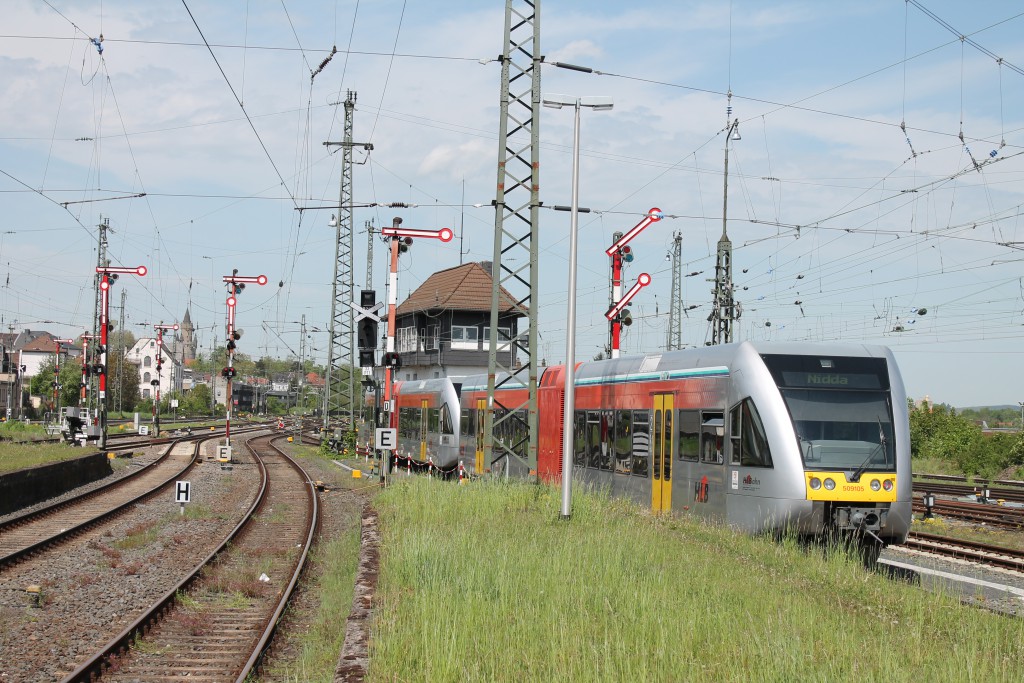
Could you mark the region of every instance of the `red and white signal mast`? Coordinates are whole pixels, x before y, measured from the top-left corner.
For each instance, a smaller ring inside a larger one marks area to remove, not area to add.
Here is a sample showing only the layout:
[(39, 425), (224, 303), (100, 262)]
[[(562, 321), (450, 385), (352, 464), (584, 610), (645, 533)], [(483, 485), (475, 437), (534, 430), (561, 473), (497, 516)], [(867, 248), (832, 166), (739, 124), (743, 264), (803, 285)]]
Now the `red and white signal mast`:
[(163, 331), (177, 331), (179, 327), (178, 323), (168, 325), (161, 323), (154, 326), (157, 333), (156, 347), (157, 351), (156, 361), (157, 379), (151, 381), (151, 385), (155, 388), (155, 399), (153, 409), (153, 437), (159, 436), (160, 428), (159, 424), (160, 402), (160, 389), (162, 382), (163, 336)]
[(120, 274), (130, 274), (140, 276), (145, 276), (149, 269), (141, 265), (135, 268), (106, 266), (96, 268), (96, 273), (102, 275), (100, 286), (101, 295), (99, 364), (94, 368), (94, 372), (99, 375), (99, 398), (100, 426), (99, 449), (105, 449), (106, 445), (107, 418), (106, 413), (106, 386), (109, 332), (111, 327), (109, 321), (109, 291), (112, 284)]
[(232, 275), (223, 276), (223, 282), (227, 285), (228, 297), (226, 301), (227, 307), (227, 326), (226, 343), (227, 366), (221, 370), (222, 376), (226, 378), (226, 415), (225, 444), (218, 449), (218, 460), (223, 463), (231, 463), (230, 424), (233, 404), (232, 389), (232, 381), (235, 374), (233, 360), (236, 343), (242, 335), (242, 330), (235, 328), (235, 310), (237, 303), (237, 296), (244, 288), (246, 284), (266, 285), (268, 279), (266, 275), (252, 276), (237, 276), (238, 269), (234, 269)]
[(663, 214), (659, 208), (655, 207), (650, 209), (643, 219), (626, 234), (616, 232), (612, 237), (616, 240), (605, 252), (611, 259), (612, 298), (611, 305), (606, 315), (611, 324), (610, 358), (619, 358), (621, 325), (631, 325), (632, 318), (628, 311), (623, 308), (638, 293), (641, 288), (651, 283), (651, 276), (645, 272), (639, 276), (638, 282), (622, 297), (622, 267), (624, 262), (628, 263), (633, 260), (632, 250), (627, 244), (651, 223), (662, 220)]
[(395, 350), (395, 333), (398, 287), (398, 254), (407, 250), (414, 238), (423, 238), (438, 239), (443, 242), (450, 242), (455, 234), (449, 227), (436, 230), (401, 228), (402, 218), (394, 217), (392, 227), (381, 227), (381, 236), (391, 238), (391, 249), (390, 272), (388, 290), (388, 322), (385, 353), (383, 359), (385, 370), (385, 401), (390, 410), (394, 410), (392, 403), (392, 370), (396, 371), (400, 366), (400, 356)]

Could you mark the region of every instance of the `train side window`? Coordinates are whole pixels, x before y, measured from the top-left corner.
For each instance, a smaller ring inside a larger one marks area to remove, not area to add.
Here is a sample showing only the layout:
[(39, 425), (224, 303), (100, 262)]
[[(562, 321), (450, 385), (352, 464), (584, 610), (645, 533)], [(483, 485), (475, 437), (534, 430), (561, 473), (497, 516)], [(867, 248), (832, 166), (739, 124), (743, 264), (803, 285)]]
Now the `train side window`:
[(732, 462), (741, 466), (756, 467), (774, 467), (765, 430), (755, 405), (751, 399), (747, 398), (732, 408), (730, 412), (730, 419), (732, 455)]
[(614, 472), (622, 474), (630, 474), (632, 467), (631, 462), (632, 456), (631, 449), (633, 432), (632, 427), (632, 411), (617, 411), (615, 415), (614, 446), (613, 452), (614, 464)]
[(587, 467), (599, 468), (601, 463), (601, 450), (602, 446), (601, 431), (601, 416), (599, 411), (587, 411), (586, 415), (587, 451)]
[(654, 480), (661, 480), (661, 462), (663, 450), (662, 448), (663, 442), (662, 421), (663, 411), (659, 409), (654, 411), (653, 435), (654, 475)]
[(694, 461), (698, 459), (700, 452), (700, 411), (680, 410), (678, 417), (677, 450), (679, 459)]
[(460, 411), (460, 434), (463, 436), (473, 436), (472, 425), (470, 418), (470, 412), (467, 408)]
[(585, 411), (575, 411), (574, 415), (573, 450), (573, 459), (574, 467), (581, 467), (586, 466), (587, 449), (586, 448), (586, 415)]
[(703, 462), (719, 464), (723, 464), (724, 438), (724, 413), (701, 411), (701, 457)]
[(632, 459), (632, 475), (647, 478), (649, 470), (650, 450), (650, 437), (649, 424), (650, 416), (647, 410), (632, 412), (632, 437), (631, 441)]
[(674, 439), (673, 428), (673, 410), (664, 410), (664, 417), (665, 421), (664, 436), (665, 440), (663, 458), (664, 456), (664, 480), (667, 482), (671, 480), (671, 472), (673, 456), (673, 447), (672, 443)]
[(600, 411), (600, 429), (599, 468), (603, 470), (612, 470), (612, 452), (614, 444), (614, 413), (610, 410)]

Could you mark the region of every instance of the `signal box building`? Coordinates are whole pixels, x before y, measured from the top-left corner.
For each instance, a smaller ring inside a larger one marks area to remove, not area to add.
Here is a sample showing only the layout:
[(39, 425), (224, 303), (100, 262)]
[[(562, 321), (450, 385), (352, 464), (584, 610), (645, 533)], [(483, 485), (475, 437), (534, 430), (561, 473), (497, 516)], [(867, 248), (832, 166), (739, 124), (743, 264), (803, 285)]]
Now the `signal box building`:
[[(461, 376), (487, 372), (490, 340), (490, 320), (492, 285), (491, 263), (486, 261), (465, 264), (435, 273), (398, 306), (396, 313), (395, 349), (401, 360), (401, 367), (396, 374), (396, 379), (403, 380), (427, 379), (448, 376)], [(519, 335), (518, 323), (523, 314), (515, 309), (513, 296), (502, 287), (500, 294), (500, 307), (498, 329), (498, 353), (504, 355), (500, 362), (513, 366), (517, 363), (515, 345), (510, 341)]]

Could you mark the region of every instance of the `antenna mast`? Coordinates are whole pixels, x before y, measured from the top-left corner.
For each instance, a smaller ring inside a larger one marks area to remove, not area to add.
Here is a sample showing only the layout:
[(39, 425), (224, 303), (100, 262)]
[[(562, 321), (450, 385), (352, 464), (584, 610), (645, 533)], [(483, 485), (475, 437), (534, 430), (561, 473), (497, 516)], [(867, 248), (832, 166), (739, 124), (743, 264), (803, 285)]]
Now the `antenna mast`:
[(724, 150), (723, 229), (717, 248), (714, 287), (713, 311), (709, 320), (712, 324), (711, 345), (731, 343), (733, 339), (733, 324), (735, 317), (732, 272), (732, 245), (727, 234), (728, 163), (729, 142), (741, 139), (738, 130), (738, 119), (729, 120), (732, 116), (731, 97), (731, 89), (727, 95), (728, 100), (726, 133)]

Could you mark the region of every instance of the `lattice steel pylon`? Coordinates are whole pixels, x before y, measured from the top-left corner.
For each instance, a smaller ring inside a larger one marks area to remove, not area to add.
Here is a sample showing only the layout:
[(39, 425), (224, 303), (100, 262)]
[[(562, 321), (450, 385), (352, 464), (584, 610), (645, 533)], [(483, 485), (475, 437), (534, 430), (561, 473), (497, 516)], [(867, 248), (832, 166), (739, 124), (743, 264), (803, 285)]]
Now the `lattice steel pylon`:
[[(537, 414), (537, 336), (539, 143), (540, 77), (540, 0), (506, 0), (504, 43), (501, 64), (499, 147), (492, 270), (492, 295), (488, 368), (488, 408), (485, 413), (484, 436), (484, 461), (493, 470), (500, 459), (504, 473), (536, 476), (538, 435)], [(526, 335), (516, 333), (506, 346), (512, 353), (498, 352), (498, 332), (503, 308), (505, 313), (520, 314), (529, 320)], [(495, 399), (495, 389), (525, 389), (526, 401), (516, 400), (512, 406)]]
[(342, 158), (338, 212), (336, 220), (336, 245), (332, 297), (331, 320), (329, 330), (330, 341), (327, 362), (323, 424), (327, 428), (332, 415), (340, 416), (347, 413), (350, 426), (355, 403), (355, 387), (351, 370), (354, 364), (353, 351), (355, 346), (354, 311), (349, 303), (354, 301), (353, 257), (354, 251), (352, 194), (352, 149), (353, 115), (357, 94), (348, 90), (344, 106), (344, 141), (340, 143), (324, 142), (325, 146), (337, 145), (341, 147)]
[(682, 348), (681, 335), (683, 305), (681, 291), (681, 248), (682, 238), (681, 233), (675, 231), (673, 239), (672, 262), (672, 275), (666, 350), (678, 350)]

